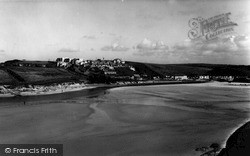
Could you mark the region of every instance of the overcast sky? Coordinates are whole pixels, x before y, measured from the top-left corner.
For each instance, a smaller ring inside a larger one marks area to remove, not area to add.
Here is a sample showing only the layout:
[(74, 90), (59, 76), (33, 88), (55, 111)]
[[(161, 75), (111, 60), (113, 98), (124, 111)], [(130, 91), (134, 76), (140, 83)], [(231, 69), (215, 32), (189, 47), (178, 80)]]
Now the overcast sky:
[[(107, 59), (120, 58), (124, 60), (159, 63), (212, 63), (235, 64), (250, 64), (250, 1), (246, 0), (142, 0), (36, 0), (0, 0), (0, 62), (12, 59), (43, 60), (54, 60), (58, 57), (73, 57), (88, 59), (105, 58)], [(191, 18), (202, 17), (205, 19), (231, 11), (230, 19), (239, 25), (234, 27), (234, 32), (222, 39), (206, 42), (194, 42), (188, 38), (188, 32), (190, 29), (188, 22)]]

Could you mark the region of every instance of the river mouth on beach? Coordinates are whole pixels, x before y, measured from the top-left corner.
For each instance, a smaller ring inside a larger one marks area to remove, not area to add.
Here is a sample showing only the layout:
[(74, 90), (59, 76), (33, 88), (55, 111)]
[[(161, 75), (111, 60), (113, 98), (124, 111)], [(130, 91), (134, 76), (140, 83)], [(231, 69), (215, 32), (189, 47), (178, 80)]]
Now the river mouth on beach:
[(250, 107), (250, 87), (230, 87), (212, 83), (214, 84), (195, 84), (148, 86), (140, 86), (115, 88), (107, 90), (103, 89), (93, 90), (89, 93), (70, 93), (70, 95), (53, 97), (52, 95), (47, 98), (38, 100), (26, 98), (26, 105), (20, 104), (11, 105), (21, 100), (0, 101), (2, 106), (0, 110), (0, 143), (60, 143), (64, 144), (64, 155), (68, 156), (95, 155), (176, 155), (201, 155), (195, 148), (209, 145), (215, 142), (223, 144), (232, 131), (236, 129), (242, 123), (249, 119)]

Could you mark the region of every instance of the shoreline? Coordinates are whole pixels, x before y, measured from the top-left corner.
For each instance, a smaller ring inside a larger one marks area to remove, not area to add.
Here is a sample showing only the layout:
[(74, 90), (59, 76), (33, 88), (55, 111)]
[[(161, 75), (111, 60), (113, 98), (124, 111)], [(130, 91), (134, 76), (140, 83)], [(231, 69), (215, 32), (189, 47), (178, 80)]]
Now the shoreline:
[(92, 89), (96, 87), (93, 87), (89, 86), (91, 87), (86, 87), (78, 88), (63, 90), (59, 90), (47, 92), (42, 92), (42, 91), (37, 93), (31, 92), (23, 92), (17, 95), (9, 94), (0, 94), (0, 98), (9, 98), (19, 96), (23, 97), (36, 96), (52, 95), (55, 94), (61, 94), (69, 92), (75, 92), (88, 89)]
[(44, 92), (44, 91), (37, 92), (31, 91), (22, 92), (18, 93), (14, 93), (14, 91), (8, 91), (13, 93), (4, 94), (0, 94), (0, 99), (6, 98), (25, 97), (33, 97), (49, 95), (62, 94), (72, 92), (78, 92), (83, 90), (87, 90), (97, 88), (108, 89), (121, 87), (140, 86), (145, 86), (158, 85), (162, 85), (181, 84), (189, 84), (206, 83), (211, 81), (157, 81), (151, 81), (149, 82), (137, 83), (119, 84), (85, 84), (85, 86), (82, 86), (77, 88), (73, 88), (59, 89), (51, 91)]
[[(191, 84), (203, 84), (207, 83), (209, 85), (216, 86), (231, 87), (235, 88), (236, 87), (250, 87), (250, 84), (244, 83), (234, 83), (213, 81), (201, 80), (199, 81), (151, 81), (138, 83), (134, 83), (114, 84), (87, 84), (81, 85), (75, 88), (70, 88), (70, 86), (67, 86), (63, 89), (51, 90), (46, 92), (42, 91), (38, 92), (32, 91), (21, 92), (18, 94), (15, 93), (11, 94), (12, 93), (4, 94), (0, 94), (0, 100), (2, 99), (6, 99), (20, 97), (37, 97), (51, 95), (56, 95), (70, 93), (80, 92), (85, 90), (98, 89), (107, 89), (123, 87), (142, 86), (162, 85)], [(11, 91), (9, 92), (13, 92), (15, 91)]]

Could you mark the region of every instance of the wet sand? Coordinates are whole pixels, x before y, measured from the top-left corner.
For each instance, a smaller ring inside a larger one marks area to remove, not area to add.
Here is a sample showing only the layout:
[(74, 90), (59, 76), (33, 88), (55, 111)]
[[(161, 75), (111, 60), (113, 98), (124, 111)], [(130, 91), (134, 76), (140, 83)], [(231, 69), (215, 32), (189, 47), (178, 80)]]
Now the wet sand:
[(224, 143), (231, 132), (247, 119), (249, 119), (249, 112), (250, 104), (248, 88), (217, 87), (211, 86), (212, 84), (189, 84), (187, 85), (149, 86), (137, 87), (116, 88), (109, 90), (101, 89), (81, 92), (70, 95), (67, 94), (54, 96), (46, 96), (42, 99), (27, 99), (26, 105), (17, 104), (11, 105), (4, 105), (3, 103), (18, 103), (19, 99), (1, 102), (0, 117), (0, 143), (64, 143), (64, 156), (101, 155), (180, 155), (200, 155), (201, 153), (195, 151), (195, 147), (208, 146), (213, 142)]

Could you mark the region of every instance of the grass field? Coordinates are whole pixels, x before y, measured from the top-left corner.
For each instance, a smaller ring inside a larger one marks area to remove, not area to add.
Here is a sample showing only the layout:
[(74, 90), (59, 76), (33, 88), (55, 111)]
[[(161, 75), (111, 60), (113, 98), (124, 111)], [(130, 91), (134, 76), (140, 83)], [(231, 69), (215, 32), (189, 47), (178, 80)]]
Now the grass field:
[(7, 72), (1, 69), (0, 70), (0, 85), (3, 85), (10, 84), (14, 83), (14, 79), (10, 76), (9, 75)]
[(32, 67), (8, 67), (7, 69), (11, 71), (14, 73), (14, 77), (12, 74), (12, 76), (6, 72), (2, 70), (0, 72), (1, 76), (0, 83), (6, 83), (10, 81), (14, 81), (13, 80), (15, 77), (18, 81), (18, 77), (21, 77), (24, 81), (24, 83), (31, 84), (46, 84), (64, 82), (77, 80), (80, 78), (79, 77), (75, 75), (64, 69), (52, 68)]

